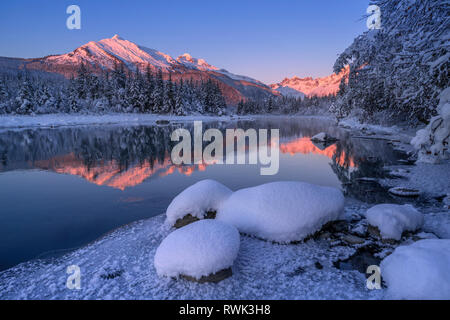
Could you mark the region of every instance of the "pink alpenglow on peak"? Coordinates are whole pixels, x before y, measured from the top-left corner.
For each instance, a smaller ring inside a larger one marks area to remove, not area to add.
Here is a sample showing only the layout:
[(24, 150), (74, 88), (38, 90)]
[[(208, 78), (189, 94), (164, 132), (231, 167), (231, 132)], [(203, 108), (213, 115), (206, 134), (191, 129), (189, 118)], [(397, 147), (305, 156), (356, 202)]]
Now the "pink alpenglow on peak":
[(349, 70), (350, 70), (348, 65), (338, 74), (334, 73), (328, 76), (321, 78), (317, 78), (315, 79), (311, 77), (301, 78), (295, 76), (291, 78), (285, 78), (282, 82), (275, 84), (270, 85), (271, 88), (279, 92), (283, 95), (287, 95), (289, 96), (293, 95), (292, 89), (309, 97), (314, 96), (322, 97), (329, 95), (336, 95), (339, 90), (340, 83), (343, 78), (348, 78)]
[(193, 58), (190, 54), (186, 53), (177, 58), (177, 61), (182, 64), (189, 68), (205, 71), (216, 71), (220, 69), (207, 63), (204, 59), (201, 59)]
[(148, 68), (154, 73), (161, 71), (165, 80), (171, 79), (176, 82), (181, 80), (199, 82), (211, 80), (218, 83), (228, 105), (237, 105), (239, 101), (257, 97), (271, 97), (274, 93), (270, 87), (255, 79), (231, 73), (226, 70), (210, 64), (203, 59), (197, 59), (186, 53), (176, 59), (160, 51), (139, 45), (123, 38), (117, 34), (109, 38), (89, 42), (68, 53), (59, 55), (51, 55), (40, 58), (21, 60), (17, 62), (17, 69), (39, 70), (48, 72), (61, 74), (68, 78), (76, 76), (82, 63), (90, 73), (100, 74), (112, 70), (117, 66), (121, 66), (133, 72), (137, 69), (144, 73)]

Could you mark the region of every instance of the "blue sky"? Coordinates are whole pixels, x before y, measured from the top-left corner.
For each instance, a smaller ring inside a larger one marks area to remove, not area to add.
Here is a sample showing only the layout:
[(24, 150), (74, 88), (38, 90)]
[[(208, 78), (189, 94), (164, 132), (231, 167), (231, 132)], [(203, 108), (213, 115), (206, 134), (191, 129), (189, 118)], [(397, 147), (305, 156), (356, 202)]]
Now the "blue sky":
[[(253, 0), (166, 1), (140, 0), (119, 1), (87, 0), (15, 0), (0, 2), (0, 56), (27, 57), (39, 57), (51, 54), (66, 53), (87, 42), (111, 37), (115, 34), (141, 45), (159, 50), (176, 57), (186, 52), (197, 58), (203, 58), (209, 63), (236, 73), (253, 77), (267, 83), (279, 82), (285, 77), (325, 76), (331, 73), (334, 60), (352, 41), (354, 37), (366, 30), (365, 14), (369, 0), (347, 0), (343, 1), (329, 0), (281, 0), (277, 1)], [(81, 7), (82, 30), (67, 30), (66, 25), (66, 7), (75, 3)]]

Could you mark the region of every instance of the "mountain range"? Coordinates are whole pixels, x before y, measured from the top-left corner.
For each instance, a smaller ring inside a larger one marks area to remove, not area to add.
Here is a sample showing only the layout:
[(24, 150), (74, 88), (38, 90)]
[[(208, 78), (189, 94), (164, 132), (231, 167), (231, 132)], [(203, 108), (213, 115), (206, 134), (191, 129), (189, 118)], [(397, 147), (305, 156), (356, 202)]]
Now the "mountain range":
[(154, 72), (161, 70), (164, 79), (183, 80), (205, 81), (209, 79), (215, 80), (219, 85), (228, 104), (236, 104), (241, 100), (266, 98), (281, 95), (298, 97), (311, 96), (322, 96), (337, 93), (341, 79), (348, 74), (348, 69), (344, 69), (341, 73), (318, 79), (293, 77), (276, 84), (267, 85), (255, 79), (231, 73), (224, 69), (211, 65), (204, 60), (195, 58), (186, 53), (176, 59), (157, 50), (144, 47), (115, 35), (111, 38), (89, 42), (68, 53), (59, 55), (50, 55), (45, 57), (29, 59), (13, 58), (0, 58), (0, 68), (36, 70), (59, 74), (68, 78), (76, 75), (81, 64), (84, 64), (92, 73), (100, 73), (106, 70), (112, 70), (114, 66), (122, 64), (126, 68), (133, 71), (137, 68), (143, 71), (149, 68)]
[(286, 78), (279, 83), (269, 85), (273, 90), (277, 91), (283, 95), (298, 96), (300, 93), (309, 97), (314, 96), (318, 96), (320, 97), (330, 95), (335, 95), (339, 90), (339, 88), (342, 78), (347, 78), (349, 74), (349, 67), (347, 66), (337, 74), (333, 74), (325, 77), (315, 79), (311, 77), (301, 78), (295, 76), (291, 78)]

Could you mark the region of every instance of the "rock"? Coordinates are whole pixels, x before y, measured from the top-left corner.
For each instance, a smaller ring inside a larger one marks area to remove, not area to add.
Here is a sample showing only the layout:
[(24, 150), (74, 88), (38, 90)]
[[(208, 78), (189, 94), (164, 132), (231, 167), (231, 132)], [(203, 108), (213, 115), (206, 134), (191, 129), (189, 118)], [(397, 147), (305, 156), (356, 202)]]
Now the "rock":
[(324, 228), (331, 231), (332, 233), (343, 232), (348, 230), (348, 224), (346, 221), (340, 220), (336, 220), (338, 221), (333, 221), (328, 223)]
[(450, 194), (447, 194), (445, 198), (442, 200), (445, 207), (445, 208), (450, 209)]
[(328, 239), (332, 238), (331, 237), (331, 233), (329, 232), (322, 232), (324, 233), (320, 233), (318, 237), (318, 238), (323, 240)]
[[(182, 218), (179, 219), (175, 222), (174, 227), (178, 229), (179, 228), (183, 227), (189, 224), (200, 220), (199, 218), (195, 217), (190, 214), (188, 214)], [(214, 219), (216, 215), (216, 211), (210, 211), (205, 214), (204, 219)]]
[(367, 232), (367, 224), (364, 222), (358, 222), (351, 230), (350, 232), (355, 235), (355, 234), (358, 236), (365, 236)]
[(378, 184), (378, 180), (377, 178), (365, 177), (359, 177), (361, 178), (357, 178), (354, 180), (360, 183), (371, 184)]
[(172, 200), (166, 211), (166, 224), (173, 227), (176, 223), (180, 227), (189, 223), (206, 218), (207, 218), (208, 213), (214, 212), (215, 213), (222, 203), (232, 194), (231, 190), (222, 184), (216, 181), (207, 179), (198, 182), (185, 189)]
[(232, 270), (231, 268), (227, 268), (214, 273), (207, 276), (202, 276), (199, 280), (194, 277), (183, 275), (181, 277), (186, 280), (194, 282), (203, 283), (209, 283), (207, 282), (213, 283), (217, 283), (223, 280), (232, 276)]
[(316, 269), (321, 270), (323, 269), (323, 265), (321, 263), (317, 261), (316, 263), (315, 261), (315, 265)]
[(365, 242), (365, 239), (352, 235), (345, 234), (342, 238), (344, 241), (350, 244), (361, 244)]
[(333, 264), (335, 267), (341, 270), (356, 270), (361, 273), (366, 274), (367, 268), (371, 265), (379, 265), (381, 259), (375, 255), (378, 251), (378, 249), (374, 247), (369, 245), (370, 246), (365, 246), (358, 249), (353, 255), (346, 259), (335, 261)]
[(420, 195), (420, 191), (416, 189), (401, 187), (393, 187), (388, 190), (388, 192), (394, 195), (402, 197), (417, 197)]
[(379, 229), (377, 227), (370, 225), (367, 227), (367, 231), (369, 234), (370, 235), (375, 238), (381, 239), (381, 235)]
[(316, 142), (326, 142), (337, 141), (337, 139), (333, 137), (330, 136), (324, 132), (322, 132), (316, 135), (311, 138), (311, 141)]

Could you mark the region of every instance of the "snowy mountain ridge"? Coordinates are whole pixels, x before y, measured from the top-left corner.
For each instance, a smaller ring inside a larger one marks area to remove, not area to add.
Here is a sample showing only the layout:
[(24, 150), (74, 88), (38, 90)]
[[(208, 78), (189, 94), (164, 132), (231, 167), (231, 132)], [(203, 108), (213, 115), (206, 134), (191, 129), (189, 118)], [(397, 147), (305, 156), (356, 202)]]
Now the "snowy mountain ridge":
[(204, 59), (193, 58), (190, 54), (183, 54), (176, 59), (165, 53), (139, 45), (124, 39), (117, 34), (112, 37), (98, 41), (91, 41), (66, 54), (56, 55), (50, 55), (45, 57), (32, 59), (3, 59), (0, 67), (19, 70), (23, 69), (44, 71), (50, 73), (62, 74), (67, 78), (77, 75), (79, 68), (83, 63), (90, 72), (98, 74), (113, 70), (115, 66), (120, 65), (131, 71), (139, 70), (144, 71), (149, 68), (155, 73), (161, 70), (165, 80), (171, 78), (175, 81), (184, 80), (191, 80), (201, 82), (211, 79), (218, 83), (225, 97), (228, 104), (236, 104), (242, 100), (266, 98), (277, 94), (268, 86), (257, 80), (244, 76), (237, 75), (207, 63)]
[(156, 50), (143, 47), (135, 44), (116, 35), (109, 39), (104, 39), (97, 42), (92, 41), (76, 49), (72, 52), (66, 54), (47, 57), (45, 60), (52, 63), (69, 64), (76, 64), (85, 63), (96, 64), (108, 69), (112, 69), (115, 62), (121, 61), (129, 66), (143, 64), (150, 64), (165, 71), (169, 71), (176, 62), (172, 57)]
[(291, 96), (298, 96), (299, 93), (308, 96), (308, 97), (315, 96), (321, 97), (329, 95), (335, 95), (339, 90), (339, 88), (342, 78), (348, 77), (350, 67), (346, 66), (338, 74), (334, 73), (325, 77), (315, 79), (311, 77), (301, 78), (295, 76), (291, 78), (286, 78), (279, 83), (271, 84), (270, 87), (284, 95)]

